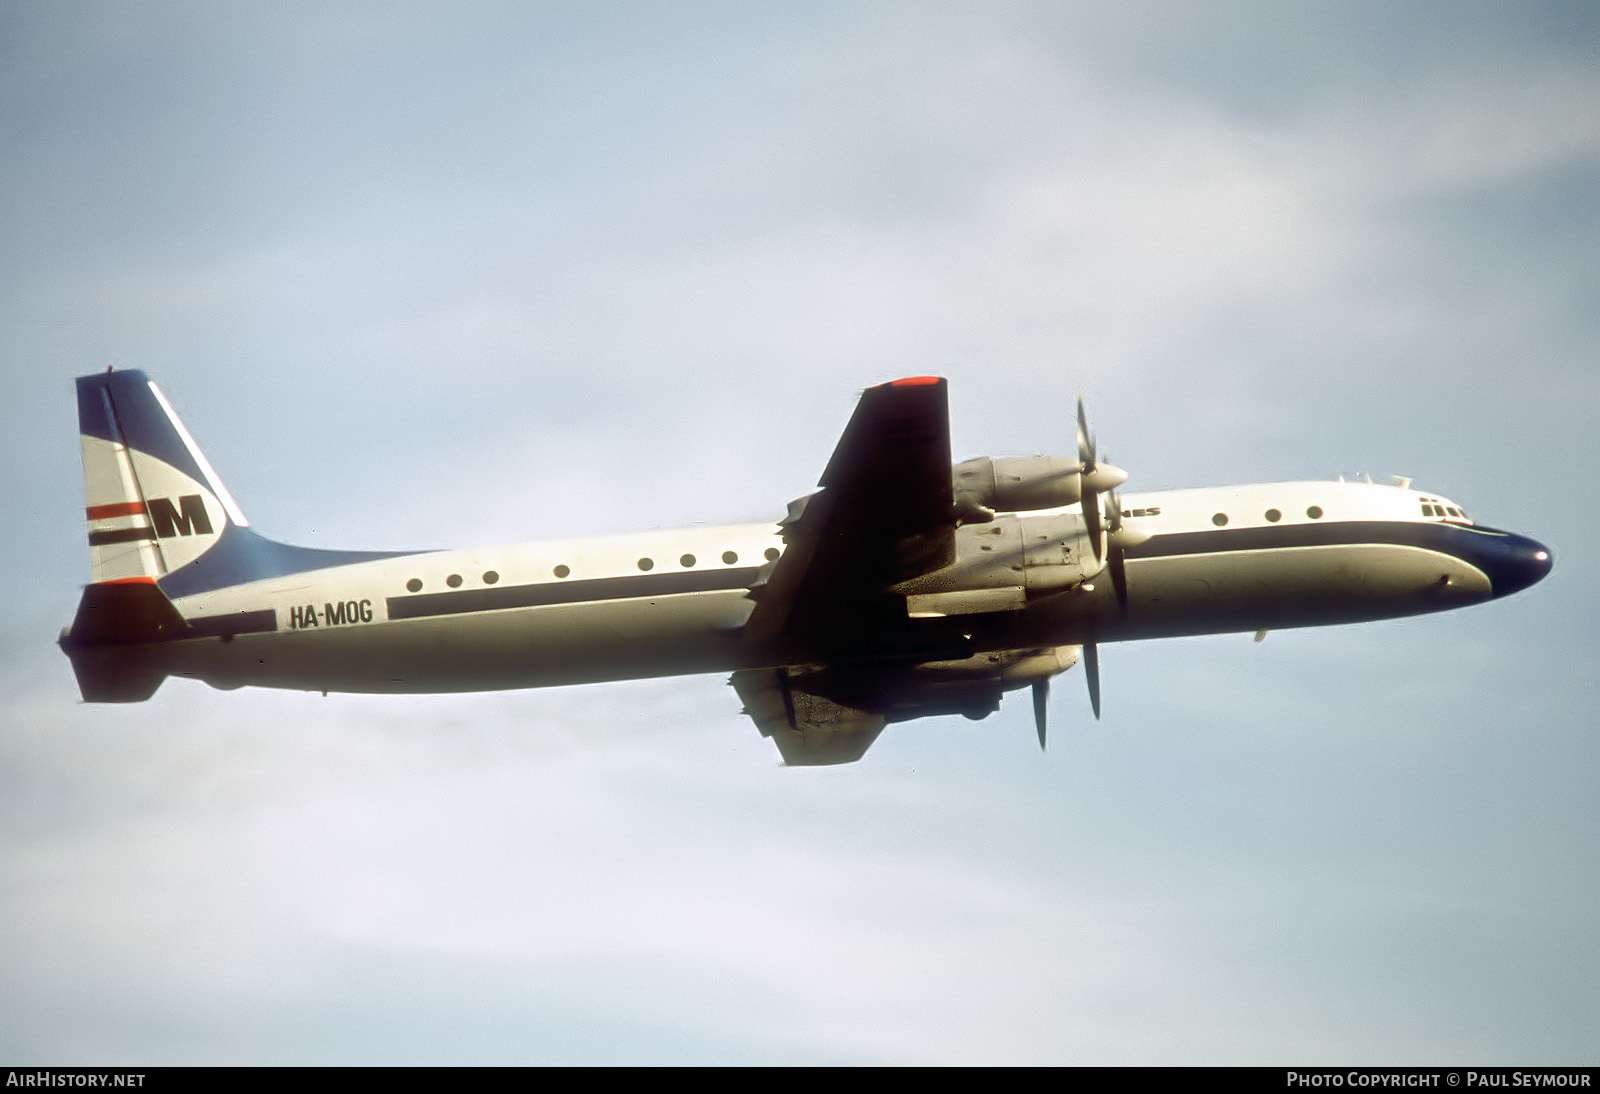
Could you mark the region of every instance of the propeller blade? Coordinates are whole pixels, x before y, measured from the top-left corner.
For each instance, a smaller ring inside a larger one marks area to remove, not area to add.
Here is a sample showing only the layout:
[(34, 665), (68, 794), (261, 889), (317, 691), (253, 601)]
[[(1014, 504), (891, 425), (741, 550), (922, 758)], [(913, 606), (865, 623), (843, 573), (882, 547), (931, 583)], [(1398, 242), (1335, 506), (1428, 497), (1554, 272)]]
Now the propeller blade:
[(1097, 562), (1102, 561), (1104, 552), (1103, 537), (1103, 523), (1098, 492), (1092, 489), (1086, 479), (1083, 484), (1081, 498), (1087, 533), (1093, 554)]
[(1092, 473), (1095, 467), (1095, 455), (1093, 442), (1088, 428), (1083, 400), (1080, 394), (1077, 401), (1077, 443), (1080, 468), (1083, 474)]
[(1093, 439), (1089, 431), (1083, 399), (1080, 394), (1077, 401), (1077, 441), (1080, 470), (1080, 498), (1088, 536), (1092, 552), (1097, 562), (1103, 560), (1102, 523), (1098, 490), (1095, 483), (1097, 466), (1097, 456)]
[(1039, 744), (1042, 752), (1046, 747), (1046, 730), (1049, 683), (1048, 679), (1038, 679), (1032, 686), (1033, 707)]
[(1108, 492), (1110, 515), (1108, 525), (1108, 537), (1109, 569), (1119, 608), (1122, 613), (1127, 613), (1127, 581), (1123, 548), (1117, 541), (1123, 526), (1122, 506), (1118, 495), (1114, 489)]
[(1096, 721), (1101, 718), (1101, 698), (1097, 644), (1091, 639), (1082, 645), (1083, 658), (1092, 708)]
[(1110, 550), (1109, 567), (1119, 609), (1122, 613), (1126, 614), (1128, 596), (1126, 571), (1123, 551), (1120, 547), (1113, 545)]

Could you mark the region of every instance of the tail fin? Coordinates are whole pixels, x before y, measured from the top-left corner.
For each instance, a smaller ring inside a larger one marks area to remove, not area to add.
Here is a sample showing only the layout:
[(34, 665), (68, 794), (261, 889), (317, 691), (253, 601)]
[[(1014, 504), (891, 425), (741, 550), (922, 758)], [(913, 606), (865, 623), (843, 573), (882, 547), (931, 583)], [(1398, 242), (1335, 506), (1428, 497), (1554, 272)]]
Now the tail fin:
[(255, 534), (213, 468), (156, 385), (140, 370), (99, 373), (76, 380), (84, 469), (93, 585), (132, 581), (155, 582), (163, 596), (174, 600), (227, 586), (329, 567), (393, 557), (408, 551), (337, 551), (287, 545)]
[(333, 551), (283, 544), (255, 534), (216, 473), (155, 384), (142, 371), (130, 370), (79, 377), (77, 386), (92, 573), (72, 625), (62, 634), (60, 645), (70, 658), (86, 702), (136, 702), (151, 697), (167, 674), (166, 642), (218, 634), (214, 629), (195, 630), (174, 601), (198, 593), (274, 577), (396, 556), (407, 552)]
[(217, 475), (154, 383), (140, 370), (95, 374), (76, 380), (93, 583), (161, 578), (194, 562), (218, 544), (229, 527), (245, 528), (248, 523)]

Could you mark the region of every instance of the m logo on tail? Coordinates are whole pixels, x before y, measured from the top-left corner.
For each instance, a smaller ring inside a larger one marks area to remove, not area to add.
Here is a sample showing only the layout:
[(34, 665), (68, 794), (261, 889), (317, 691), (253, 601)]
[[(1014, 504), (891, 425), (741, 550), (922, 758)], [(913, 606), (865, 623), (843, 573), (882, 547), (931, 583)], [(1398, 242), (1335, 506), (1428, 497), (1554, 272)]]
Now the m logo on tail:
[(164, 579), (184, 571), (218, 544), (230, 526), (242, 529), (247, 525), (214, 471), (155, 385), (140, 371), (121, 371), (85, 376), (76, 381), (93, 583), (138, 578)]
[(149, 514), (156, 536), (160, 538), (170, 538), (177, 535), (212, 534), (213, 530), (202, 496), (198, 493), (179, 496), (177, 508), (169, 498), (155, 498), (148, 502)]
[(120, 517), (147, 517), (150, 524), (90, 531), (89, 541), (92, 546), (98, 546), (180, 536), (209, 535), (214, 533), (203, 495), (195, 493), (179, 496), (176, 506), (170, 498), (152, 498), (148, 504), (137, 502), (116, 503), (89, 507), (86, 514), (91, 523), (110, 520)]

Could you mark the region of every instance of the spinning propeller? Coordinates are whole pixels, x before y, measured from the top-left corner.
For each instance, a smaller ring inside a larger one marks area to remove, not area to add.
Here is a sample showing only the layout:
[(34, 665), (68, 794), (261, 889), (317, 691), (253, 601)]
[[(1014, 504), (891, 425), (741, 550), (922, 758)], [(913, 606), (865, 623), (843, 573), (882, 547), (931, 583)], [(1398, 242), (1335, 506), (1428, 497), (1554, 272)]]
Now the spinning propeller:
[[(1077, 400), (1077, 440), (1081, 481), (1081, 502), (1091, 548), (1097, 562), (1104, 562), (1110, 571), (1120, 610), (1126, 611), (1126, 577), (1122, 546), (1118, 535), (1122, 530), (1122, 512), (1115, 488), (1127, 480), (1126, 472), (1108, 463), (1102, 463), (1098, 447), (1088, 426), (1082, 396)], [(1093, 712), (1097, 721), (1101, 715), (1101, 697), (1097, 643), (1092, 636), (1082, 646), (1083, 664)]]
[(1036, 680), (1032, 685), (1032, 694), (1034, 715), (1039, 743), (1042, 752), (1046, 748), (1047, 714), (1049, 691), (1049, 677), (1043, 677)]
[(1107, 503), (1109, 511), (1109, 520), (1107, 526), (1107, 566), (1110, 573), (1120, 612), (1127, 613), (1127, 583), (1125, 563), (1125, 550), (1128, 537), (1124, 530), (1121, 501), (1114, 488), (1107, 492)]
[[(1082, 396), (1077, 401), (1077, 442), (1080, 482), (1080, 499), (1090, 548), (1097, 562), (1103, 562), (1110, 575), (1120, 612), (1126, 612), (1128, 595), (1124, 553), (1126, 548), (1142, 541), (1146, 536), (1124, 529), (1121, 505), (1115, 489), (1127, 480), (1127, 472), (1103, 460), (1088, 425)], [(1082, 645), (1082, 661), (1092, 709), (1097, 721), (1101, 716), (1101, 694), (1097, 643), (1091, 635)], [(1032, 684), (1032, 694), (1035, 722), (1041, 749), (1045, 748), (1049, 679), (1043, 677)]]
[(1121, 531), (1121, 512), (1114, 490), (1128, 479), (1127, 473), (1119, 467), (1101, 461), (1097, 446), (1088, 427), (1082, 396), (1077, 401), (1077, 444), (1080, 469), (1080, 498), (1091, 548), (1096, 561), (1103, 561), (1108, 547), (1105, 537), (1108, 515), (1103, 511), (1102, 494), (1107, 497), (1111, 506), (1109, 521), (1112, 533)]

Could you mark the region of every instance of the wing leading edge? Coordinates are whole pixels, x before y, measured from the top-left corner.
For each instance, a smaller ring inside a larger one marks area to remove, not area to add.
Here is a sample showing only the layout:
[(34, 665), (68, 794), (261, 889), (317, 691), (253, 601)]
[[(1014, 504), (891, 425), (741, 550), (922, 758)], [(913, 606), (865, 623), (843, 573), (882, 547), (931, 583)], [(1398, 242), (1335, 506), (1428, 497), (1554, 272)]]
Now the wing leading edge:
[(920, 376), (866, 389), (821, 478), (819, 491), (795, 503), (780, 528), (787, 547), (767, 581), (754, 592), (757, 603), (744, 632), (748, 641), (804, 652), (807, 661), (913, 653), (926, 639), (907, 626), (903, 599), (888, 592), (890, 586), (950, 564), (955, 554), (947, 389), (944, 379)]
[[(819, 481), (819, 491), (793, 504), (780, 529), (787, 548), (764, 583), (751, 592), (757, 603), (742, 633), (748, 642), (796, 665), (848, 665), (872, 675), (871, 663), (881, 663), (885, 675), (898, 674), (909, 663), (970, 655), (969, 639), (947, 621), (908, 619), (904, 597), (891, 592), (892, 586), (952, 564), (955, 557), (955, 502), (952, 483), (947, 381), (938, 377), (915, 377), (866, 388)], [(832, 764), (858, 760), (889, 719), (883, 711), (859, 708), (789, 686), (792, 672), (785, 668), (736, 672), (732, 682), (762, 733), (774, 738), (788, 764)]]

